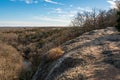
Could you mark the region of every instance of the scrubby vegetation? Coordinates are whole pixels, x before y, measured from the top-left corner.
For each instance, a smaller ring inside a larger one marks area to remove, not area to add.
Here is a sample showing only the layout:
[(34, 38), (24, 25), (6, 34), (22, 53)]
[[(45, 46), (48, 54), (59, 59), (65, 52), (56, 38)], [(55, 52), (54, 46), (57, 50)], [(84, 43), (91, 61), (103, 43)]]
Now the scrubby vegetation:
[[(49, 51), (50, 53), (49, 52), (49, 57), (53, 58), (55, 58), (53, 59), (58, 58), (62, 55), (63, 55), (63, 53), (62, 49), (58, 48), (56, 48), (54, 47), (57, 47), (61, 45), (65, 42), (79, 36), (85, 32), (92, 30), (91, 28), (85, 29), (85, 27), (77, 28), (78, 27), (64, 28), (59, 28), (61, 27), (56, 28), (52, 27), (54, 28), (29, 28), (23, 29), (25, 28), (19, 28), (14, 30), (10, 29), (11, 30), (7, 29), (8, 30), (4, 29), (3, 31), (1, 27), (0, 36), (0, 40), (6, 43), (7, 44), (11, 45), (13, 47), (23, 56), (24, 60), (27, 60), (31, 62), (32, 64), (32, 66), (31, 71), (26, 72), (22, 71), (21, 76), (23, 78), (19, 78), (21, 79), (28, 80), (26, 79), (31, 79), (31, 78), (37, 69), (39, 64), (40, 64), (41, 60), (40, 60), (43, 55)], [(52, 49), (54, 48), (55, 48), (56, 49)]]
[(20, 72), (21, 74), (22, 66), (22, 57), (21, 56), (13, 47), (2, 42), (0, 42), (0, 80), (9, 80), (7, 79), (12, 80), (16, 80), (17, 79), (18, 80), (19, 78)]
[[(0, 54), (1, 60), (0, 65), (4, 63), (6, 63), (2, 66), (0, 66), (1, 67), (3, 68), (4, 66), (3, 72), (5, 73), (1, 73), (2, 71), (0, 70), (0, 80), (4, 80), (8, 78), (10, 79), (8, 80), (13, 80), (13, 78), (18, 78), (18, 74), (19, 75), (21, 80), (30, 80), (34, 74), (38, 67), (41, 62), (41, 57), (45, 56), (43, 55), (47, 53), (49, 54), (47, 55), (52, 61), (52, 59), (55, 60), (61, 57), (64, 53), (64, 49), (61, 49), (60, 46), (67, 41), (75, 38), (81, 35), (86, 32), (88, 32), (92, 30), (105, 28), (108, 27), (114, 27), (116, 24), (116, 27), (119, 31), (120, 29), (120, 19), (116, 17), (118, 13), (118, 17), (120, 17), (120, 11), (116, 12), (115, 8), (108, 11), (102, 10), (95, 10), (94, 8), (92, 12), (90, 12), (78, 13), (75, 18), (74, 17), (69, 26), (73, 26), (69, 28), (69, 27), (64, 28), (60, 27), (44, 28), (5, 28), (7, 29), (1, 28), (0, 31)], [(26, 60), (30, 62), (31, 62), (32, 65), (31, 70), (25, 72), (21, 70), (21, 74), (19, 70), (20, 68), (22, 59), (21, 56), (23, 57), (23, 61)], [(8, 73), (7, 75), (8, 70), (10, 73), (14, 73), (12, 75)], [(117, 23), (116, 20), (118, 21)], [(5, 44), (2, 43), (4, 42)], [(16, 71), (14, 72), (11, 71)], [(9, 71), (8, 69), (9, 67)]]
[[(41, 57), (46, 53), (49, 51), (51, 52), (49, 58), (51, 55), (54, 58), (58, 58), (63, 54), (64, 48), (62, 52), (62, 49), (56, 48), (54, 47), (58, 47), (60, 46), (67, 41), (75, 38), (81, 35), (86, 32), (93, 30), (92, 28), (88, 27), (74, 27), (68, 28), (70, 27), (63, 28), (59, 28), (61, 27), (56, 28), (52, 27), (54, 28), (25, 28), (27, 29), (22, 28), (10, 29), (4, 29), (3, 31), (1, 27), (0, 36), (0, 40), (5, 43), (12, 46), (13, 47), (17, 50), (24, 59), (25, 60), (26, 60), (30, 61), (32, 65), (31, 70), (31, 71), (26, 72), (22, 71), (21, 76), (23, 78), (19, 78), (21, 79), (28, 80), (26, 79), (31, 79), (31, 78), (34, 74), (38, 67), (38, 66), (41, 62)], [(52, 55), (54, 54), (57, 54), (53, 56)], [(53, 49), (54, 48), (56, 49)]]

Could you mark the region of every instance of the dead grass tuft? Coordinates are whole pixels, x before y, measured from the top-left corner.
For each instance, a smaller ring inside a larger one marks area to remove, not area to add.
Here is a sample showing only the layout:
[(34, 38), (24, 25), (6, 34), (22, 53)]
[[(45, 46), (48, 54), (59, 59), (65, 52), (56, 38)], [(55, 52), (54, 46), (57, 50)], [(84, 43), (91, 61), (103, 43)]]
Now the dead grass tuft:
[(58, 59), (60, 57), (64, 54), (64, 51), (59, 47), (55, 47), (57, 48), (54, 48), (49, 51), (48, 52), (47, 57), (52, 60)]

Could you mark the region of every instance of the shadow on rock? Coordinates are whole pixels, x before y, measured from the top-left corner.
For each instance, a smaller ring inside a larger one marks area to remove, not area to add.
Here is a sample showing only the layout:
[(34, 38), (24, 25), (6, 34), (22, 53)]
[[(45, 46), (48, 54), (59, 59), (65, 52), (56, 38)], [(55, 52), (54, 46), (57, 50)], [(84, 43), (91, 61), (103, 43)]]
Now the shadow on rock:
[(80, 59), (69, 57), (67, 58), (61, 63), (59, 67), (55, 68), (51, 75), (49, 76), (50, 77), (45, 80), (55, 80), (55, 78), (58, 78), (56, 77), (62, 74), (66, 71), (70, 69), (78, 66), (81, 65), (81, 66), (85, 63), (87, 63), (82, 59)]

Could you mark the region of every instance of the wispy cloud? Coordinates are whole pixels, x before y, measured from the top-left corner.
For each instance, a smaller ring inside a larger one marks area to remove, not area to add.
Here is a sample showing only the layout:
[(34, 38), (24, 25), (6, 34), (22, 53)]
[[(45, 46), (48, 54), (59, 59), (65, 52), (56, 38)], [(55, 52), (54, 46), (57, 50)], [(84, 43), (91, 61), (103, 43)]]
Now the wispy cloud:
[(25, 4), (30, 4), (37, 3), (40, 1), (38, 0), (9, 0), (14, 2), (17, 1), (21, 1), (27, 3)]
[(58, 4), (59, 3), (51, 0), (46, 0), (44, 1), (50, 3), (54, 4)]
[[(50, 26), (67, 26), (66, 22), (58, 22), (60, 21), (56, 22), (50, 22), (46, 20), (46, 22), (34, 21), (0, 21), (0, 27), (8, 26), (11, 27), (9, 26), (13, 27), (17, 27), (18, 25), (18, 27), (29, 26), (30, 27), (31, 26), (35, 27), (39, 26), (37, 27), (43, 26), (41, 27)], [(50, 20), (50, 19), (49, 18), (49, 20)]]
[(48, 15), (54, 14), (56, 15), (53, 15), (57, 17), (49, 17), (45, 16), (47, 17), (39, 16), (34, 17), (34, 19), (38, 20), (42, 20), (46, 21), (55, 22), (56, 23), (57, 22), (61, 23), (70, 24), (71, 20), (75, 17), (78, 12), (83, 13), (85, 11), (91, 12), (93, 10), (91, 8), (87, 7), (84, 8), (80, 7), (70, 7), (65, 9), (58, 7), (59, 8), (55, 8), (48, 12), (50, 14)]
[(28, 4), (30, 4), (34, 2), (31, 0), (23, 0)]
[(41, 25), (41, 23), (34, 22), (22, 21), (0, 21), (0, 26), (13, 26), (11, 27), (16, 26), (34, 26)]
[(53, 22), (61, 22), (59, 23), (64, 22), (69, 22), (69, 20), (64, 17), (58, 17), (60, 16), (56, 17), (52, 17), (42, 16), (34, 16), (33, 19), (36, 20), (46, 21)]
[[(9, 0), (14, 2), (15, 1), (21, 1), (26, 3), (27, 4), (32, 4), (37, 3), (42, 0)], [(48, 3), (54, 4), (65, 5), (63, 4), (62, 3), (51, 0), (43, 0)]]
[(116, 8), (116, 5), (114, 0), (108, 0), (107, 2), (111, 4), (110, 8), (111, 7), (112, 8)]
[(113, 8), (117, 8), (117, 7), (116, 3), (120, 1), (120, 0), (108, 0), (106, 1), (112, 5), (109, 7)]
[(83, 7), (78, 7), (72, 8), (74, 7), (69, 7), (68, 9), (56, 8), (52, 10), (49, 12), (47, 13), (51, 14), (55, 14), (59, 16), (60, 17), (69, 18), (70, 21), (71, 19), (72, 18), (79, 12), (82, 13), (85, 11), (90, 12), (92, 11), (92, 9), (88, 7), (82, 8)]
[(64, 4), (51, 0), (44, 0), (44, 1), (49, 3), (56, 4), (64, 5)]

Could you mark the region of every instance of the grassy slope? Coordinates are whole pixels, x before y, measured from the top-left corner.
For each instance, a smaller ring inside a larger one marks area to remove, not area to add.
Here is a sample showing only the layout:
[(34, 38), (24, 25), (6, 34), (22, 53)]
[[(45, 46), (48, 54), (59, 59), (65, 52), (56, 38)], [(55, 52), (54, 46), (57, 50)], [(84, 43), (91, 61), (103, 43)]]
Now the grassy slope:
[(19, 79), (17, 78), (19, 78), (19, 74), (21, 70), (22, 64), (22, 58), (18, 52), (17, 53), (16, 49), (11, 46), (6, 44), (2, 42), (0, 42), (0, 80), (8, 80), (9, 77), (9, 80)]

